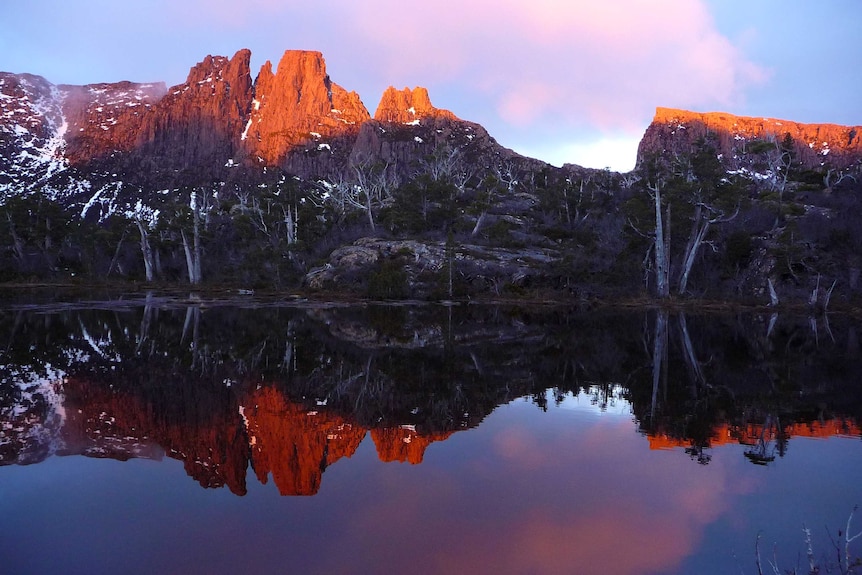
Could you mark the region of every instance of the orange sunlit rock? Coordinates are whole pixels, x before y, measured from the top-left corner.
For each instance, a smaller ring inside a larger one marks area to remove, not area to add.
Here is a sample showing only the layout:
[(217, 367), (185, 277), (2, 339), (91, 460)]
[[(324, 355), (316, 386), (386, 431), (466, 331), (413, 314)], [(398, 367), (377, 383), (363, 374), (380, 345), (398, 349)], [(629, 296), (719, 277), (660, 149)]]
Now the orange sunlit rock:
[[(780, 437), (786, 440), (796, 437), (825, 438), (837, 436), (847, 436), (858, 437), (862, 436), (862, 428), (854, 420), (839, 418), (825, 421), (794, 423), (781, 426)], [(709, 441), (711, 447), (730, 444), (754, 445), (761, 441), (772, 441), (779, 437), (778, 428), (773, 425), (765, 427), (761, 424), (749, 424), (741, 426), (732, 426), (723, 424), (714, 428)], [(691, 446), (692, 442), (690, 438), (675, 437), (667, 433), (660, 432), (647, 435), (650, 449), (655, 450), (685, 448)]]
[(430, 444), (436, 441), (442, 441), (452, 435), (453, 431), (428, 434), (420, 434), (411, 426), (398, 426), (400, 427), (372, 429), (371, 434), (380, 459), (385, 462), (408, 462), (412, 464), (420, 464), (423, 460), (425, 451)]
[(325, 62), (321, 53), (312, 51), (287, 50), (284, 54), (275, 73), (269, 60), (262, 67), (255, 84), (255, 95), (247, 127), (243, 134), (245, 146), (253, 160), (259, 158), (269, 165), (278, 165), (293, 148), (303, 145), (318, 146), (326, 144), (328, 139), (358, 132), (360, 124), (371, 117), (356, 92), (350, 92), (331, 81), (326, 72)]
[(391, 86), (384, 92), (373, 118), (378, 121), (407, 124), (419, 121), (423, 118), (440, 118), (452, 120), (457, 119), (451, 111), (435, 108), (432, 104), (427, 89), (422, 87), (417, 87), (412, 90), (406, 87), (400, 91)]
[(66, 156), (73, 165), (108, 155), (115, 151), (129, 152), (138, 142), (139, 134), (146, 118), (167, 92), (166, 86), (161, 82), (149, 84), (119, 82), (110, 84), (106, 83), (81, 86), (62, 85), (58, 87), (63, 96), (62, 108), (68, 124), (66, 135)]
[(248, 448), (244, 442), (236, 440), (241, 427), (241, 420), (236, 409), (207, 409), (208, 404), (221, 404), (224, 398), (203, 392), (197, 397), (191, 397), (190, 402), (196, 404), (204, 415), (192, 418), (182, 411), (174, 412), (136, 395), (127, 393), (118, 393), (108, 387), (71, 377), (65, 384), (66, 401), (64, 405), (67, 416), (63, 434), (69, 453), (123, 460), (132, 457), (146, 457), (162, 453), (156, 446), (160, 446), (169, 457), (183, 461), (186, 472), (204, 487), (220, 487), (225, 484), (234, 494), (246, 494), (245, 476), (248, 463)]
[(319, 490), (323, 472), (330, 465), (342, 457), (351, 457), (366, 434), (366, 430), (335, 414), (307, 409), (301, 405), (289, 402), (280, 392), (272, 388), (262, 388), (255, 391), (241, 410), (245, 418), (251, 451), (251, 462), (257, 476), (262, 483), (266, 483), (270, 472), (281, 495), (313, 495)]
[(745, 152), (752, 140), (774, 138), (780, 145), (788, 133), (793, 141), (796, 160), (808, 169), (824, 166), (843, 168), (862, 158), (862, 126), (843, 126), (831, 124), (806, 124), (785, 120), (737, 116), (720, 112), (702, 113), (659, 107), (638, 148), (639, 161), (652, 154), (659, 154), (669, 151), (686, 152), (701, 138), (711, 132), (717, 136), (719, 150), (727, 160)]
[(245, 117), (252, 101), (252, 80), (249, 72), (250, 50), (240, 50), (230, 59), (219, 56), (209, 56), (192, 68), (185, 83), (168, 89), (168, 93), (145, 115), (137, 136), (136, 150), (150, 157), (158, 158), (186, 168), (196, 168), (202, 165), (221, 165), (236, 152), (237, 136), (243, 130)]

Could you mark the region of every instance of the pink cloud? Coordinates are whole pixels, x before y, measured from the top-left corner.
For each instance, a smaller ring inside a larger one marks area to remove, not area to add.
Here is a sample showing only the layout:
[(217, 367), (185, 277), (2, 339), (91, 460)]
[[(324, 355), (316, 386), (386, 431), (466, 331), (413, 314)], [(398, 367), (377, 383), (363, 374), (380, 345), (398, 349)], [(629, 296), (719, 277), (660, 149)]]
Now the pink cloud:
[(580, 2), (565, 4), (552, 0), (478, 0), (468, 3), (446, 0), (409, 6), (393, 0), (377, 0), (348, 11), (355, 26), (349, 30), (360, 44), (372, 46), (369, 59), (393, 76), (402, 76), (419, 81), (458, 83), (489, 97), (502, 120), (518, 125), (554, 117), (574, 124), (587, 123), (612, 128), (643, 126), (643, 115), (659, 104), (700, 108), (728, 107), (743, 99), (747, 87), (764, 79), (765, 73), (718, 31), (704, 3), (699, 0), (622, 0), (612, 3)]
[[(673, 571), (700, 544), (707, 526), (729, 513), (736, 495), (746, 490), (738, 482), (740, 459), (717, 458), (707, 467), (699, 466), (677, 452), (650, 453), (645, 438), (634, 435), (630, 419), (604, 415), (587, 425), (558, 426), (553, 433), (537, 433), (535, 428), (517, 424), (501, 427), (486, 438), (488, 450), (475, 452), (462, 474), (458, 469), (435, 468), (432, 460), (423, 465), (421, 482), (411, 469), (378, 469), (379, 496), (369, 496), (354, 520), (345, 524), (369, 563), (378, 560), (370, 553), (386, 549), (386, 572), (433, 572), (630, 574)], [(616, 461), (626, 463), (620, 466), (608, 459), (609, 449)], [(455, 442), (466, 438), (458, 433), (449, 440)]]
[[(641, 130), (657, 105), (705, 109), (729, 108), (742, 100), (748, 87), (765, 79), (765, 73), (726, 37), (718, 32), (704, 0), (618, 0), (614, 2), (560, 2), (556, 0), (439, 0), (435, 2), (405, 2), (401, 0), (371, 0), (361, 3), (344, 0), (332, 0), (325, 9), (305, 3), (253, 0), (238, 11), (234, 0), (192, 1), (168, 8), (180, 21), (195, 18), (229, 28), (284, 30), (281, 48), (315, 48), (376, 90), (364, 96), (373, 102), (386, 85), (428, 85), (433, 100), (436, 86), (451, 87), (455, 99), (465, 99), (465, 106), (450, 106), (457, 113), (483, 122), (500, 121), (517, 129), (548, 121), (573, 127), (592, 126), (607, 130)], [(484, 99), (486, 106), (477, 113), (470, 112), (468, 99)], [(255, 55), (277, 61), (281, 53)], [(351, 88), (355, 87), (333, 75), (334, 80)]]

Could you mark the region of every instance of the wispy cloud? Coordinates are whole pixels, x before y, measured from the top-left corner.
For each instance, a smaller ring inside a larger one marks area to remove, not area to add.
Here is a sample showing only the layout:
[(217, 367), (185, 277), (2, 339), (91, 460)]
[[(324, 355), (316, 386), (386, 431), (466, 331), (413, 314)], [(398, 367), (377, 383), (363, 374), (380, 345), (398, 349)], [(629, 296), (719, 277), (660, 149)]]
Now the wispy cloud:
[(613, 2), (576, 2), (564, 4), (554, 0), (475, 0), (469, 3), (449, 0), (414, 5), (396, 0), (376, 0), (346, 10), (342, 14), (353, 41), (370, 50), (369, 60), (392, 75), (442, 82), (456, 82), (489, 97), (500, 119), (517, 125), (551, 119), (615, 128), (642, 127), (643, 115), (658, 105), (693, 107), (728, 107), (744, 98), (746, 88), (764, 80), (767, 73), (718, 32), (706, 6), (700, 0), (620, 0)]
[[(178, 20), (207, 21), (227, 29), (257, 30), (288, 48), (314, 47), (380, 82), (397, 84), (455, 84), (472, 94), (484, 96), (500, 119), (517, 127), (551, 119), (575, 126), (583, 124), (611, 129), (642, 128), (644, 115), (650, 115), (656, 105), (698, 108), (730, 107), (744, 99), (747, 88), (763, 81), (768, 74), (718, 31), (704, 0), (616, 0), (612, 2), (560, 2), (556, 0), (439, 0), (432, 3), (400, 0), (331, 0), (325, 6), (294, 1), (254, 0), (239, 7), (235, 0), (197, 1), (165, 4)], [(281, 29), (284, 34), (277, 38), (273, 31)]]

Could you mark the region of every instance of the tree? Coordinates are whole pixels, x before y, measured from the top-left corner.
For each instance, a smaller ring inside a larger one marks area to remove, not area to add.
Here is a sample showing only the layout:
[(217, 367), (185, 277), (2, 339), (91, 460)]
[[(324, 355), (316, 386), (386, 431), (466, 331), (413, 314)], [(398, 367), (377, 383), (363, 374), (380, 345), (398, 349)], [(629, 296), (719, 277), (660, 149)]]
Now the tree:
[(187, 267), (189, 283), (193, 285), (200, 284), (202, 280), (201, 263), (201, 236), (200, 232), (201, 214), (201, 202), (205, 203), (204, 208), (208, 210), (208, 194), (203, 190), (199, 199), (198, 195), (198, 189), (192, 189), (189, 198), (189, 207), (192, 223), (192, 241), (191, 245), (187, 236), (185, 226), (180, 226), (180, 231)]
[(711, 225), (731, 221), (739, 214), (738, 206), (732, 215), (726, 217), (723, 211), (695, 198), (695, 210), (692, 219), (692, 227), (688, 242), (686, 246), (683, 258), (683, 265), (680, 275), (678, 289), (680, 295), (685, 293), (692, 268), (695, 262), (698, 251), (703, 244)]
[[(708, 243), (707, 236), (712, 226), (733, 220), (739, 212), (739, 204), (733, 182), (727, 178), (712, 142), (702, 138), (693, 150), (686, 154), (676, 153), (670, 162), (660, 158), (654, 158), (642, 166), (644, 184), (653, 204), (654, 230), (650, 247), (656, 280), (656, 295), (661, 298), (669, 297), (671, 281), (675, 276), (677, 283), (677, 292), (681, 295), (686, 293), (691, 274), (700, 249)], [(672, 227), (681, 223), (686, 216), (690, 221), (691, 227), (684, 249), (674, 248), (671, 239)], [(676, 274), (671, 264), (672, 252), (681, 257)], [(675, 225), (671, 218), (671, 204), (676, 204), (680, 208), (674, 210), (677, 220)], [(733, 205), (735, 210), (728, 215)]]
[(480, 189), (480, 196), (476, 203), (475, 208), (478, 212), (477, 220), (471, 234), (472, 237), (477, 236), (490, 208), (494, 205), (497, 194), (505, 192), (511, 193), (518, 182), (515, 173), (515, 169), (512, 162), (508, 161), (492, 167), (492, 173), (486, 177)]
[(154, 278), (154, 268), (153, 251), (150, 243), (148, 225), (145, 223), (140, 215), (136, 214), (134, 218), (135, 223), (139, 231), (141, 250), (145, 267), (146, 282), (152, 282)]
[(372, 162), (369, 158), (352, 165), (355, 177), (354, 193), (347, 196), (348, 201), (355, 206), (365, 210), (372, 232), (376, 230), (374, 215), (374, 208), (388, 198), (397, 186), (398, 180), (395, 169), (388, 163)]
[(665, 227), (669, 227), (670, 219), (670, 203), (667, 204), (665, 216), (662, 212), (661, 182), (656, 180), (655, 184), (647, 186), (650, 191), (654, 202), (655, 226), (653, 250), (656, 276), (656, 290), (658, 297), (665, 298), (669, 297), (670, 275), (670, 229), (665, 234)]

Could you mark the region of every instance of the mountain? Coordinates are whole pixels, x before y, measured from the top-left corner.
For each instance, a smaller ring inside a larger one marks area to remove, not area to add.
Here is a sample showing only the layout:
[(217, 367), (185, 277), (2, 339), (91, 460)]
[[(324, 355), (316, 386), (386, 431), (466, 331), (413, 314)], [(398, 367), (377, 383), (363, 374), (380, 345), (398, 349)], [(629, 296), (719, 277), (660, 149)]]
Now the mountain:
[[(29, 193), (38, 189), (68, 204), (82, 207), (101, 205), (103, 218), (107, 209), (133, 205), (156, 190), (208, 185), (215, 181), (231, 181), (244, 188), (264, 180), (265, 169), (278, 169), (303, 179), (329, 179), (349, 171), (352, 160), (375, 157), (388, 162), (416, 160), (448, 140), (458, 140), (457, 145), (477, 150), (474, 155), (492, 154), (513, 159), (516, 155), (498, 145), (480, 126), (458, 119), (453, 113), (434, 108), (424, 88), (385, 91), (373, 120), (358, 95), (339, 86), (329, 78), (321, 52), (286, 50), (275, 71), (268, 60), (253, 80), (250, 70), (250, 50), (239, 50), (232, 58), (209, 56), (191, 68), (185, 83), (168, 88), (162, 83), (144, 84), (125, 82), (80, 86), (54, 85), (43, 78), (26, 74), (0, 73), (0, 155), (0, 198)], [(131, 189), (131, 194), (116, 194), (117, 185)], [(398, 166), (406, 174), (411, 168)]]
[[(850, 304), (862, 290), (862, 128), (659, 108), (639, 146), (637, 168), (627, 175), (566, 164), (561, 169), (504, 148), (481, 126), (433, 105), (426, 88), (386, 89), (372, 116), (358, 95), (331, 80), (320, 52), (290, 50), (252, 75), (248, 49), (229, 57), (208, 56), (191, 68), (184, 84), (122, 82), (81, 86), (55, 85), (37, 75), (0, 73), (0, 251), (0, 281), (133, 279), (148, 282), (219, 282), (251, 288), (297, 289), (378, 298), (442, 298), (536, 294), (582, 298), (655, 294), (661, 277), (663, 298), (672, 282), (678, 295), (757, 301), (805, 300), (828, 305), (832, 294)], [(654, 260), (659, 228), (668, 228), (667, 257)], [(658, 212), (652, 200), (662, 188)]]
[(684, 153), (694, 148), (698, 141), (710, 136), (716, 140), (717, 148), (727, 165), (737, 164), (745, 159), (753, 142), (770, 142), (778, 146), (787, 145), (797, 165), (805, 169), (817, 169), (821, 168), (846, 169), (860, 162), (862, 158), (862, 126), (842, 126), (831, 124), (806, 124), (785, 120), (738, 116), (720, 112), (702, 113), (659, 107), (638, 148), (638, 163), (649, 155), (674, 154)]

